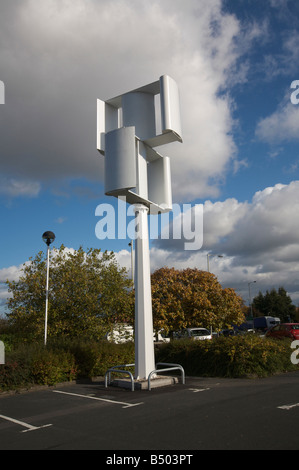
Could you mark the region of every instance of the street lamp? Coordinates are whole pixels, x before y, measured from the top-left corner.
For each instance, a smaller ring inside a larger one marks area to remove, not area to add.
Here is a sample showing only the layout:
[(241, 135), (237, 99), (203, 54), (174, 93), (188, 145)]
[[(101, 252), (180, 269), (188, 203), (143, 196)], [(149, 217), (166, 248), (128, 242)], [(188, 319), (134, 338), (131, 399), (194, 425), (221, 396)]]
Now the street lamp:
[(45, 318), (45, 324), (44, 343), (45, 347), (47, 343), (47, 332), (48, 312), (48, 300), (49, 280), (49, 260), (50, 248), (50, 244), (52, 244), (55, 239), (55, 234), (50, 231), (46, 231), (42, 236), (43, 241), (47, 244), (47, 266), (46, 287), (46, 297)]
[(249, 300), (251, 315), (253, 322), (253, 327), (254, 329), (254, 324), (253, 313), (252, 309), (251, 296), (251, 287), (250, 289), (251, 284), (256, 283), (256, 280), (252, 281), (248, 283), (249, 295)]
[(210, 272), (209, 259), (210, 256), (215, 256), (221, 258), (223, 258), (223, 255), (219, 255), (209, 254), (208, 252), (207, 257), (207, 271)]

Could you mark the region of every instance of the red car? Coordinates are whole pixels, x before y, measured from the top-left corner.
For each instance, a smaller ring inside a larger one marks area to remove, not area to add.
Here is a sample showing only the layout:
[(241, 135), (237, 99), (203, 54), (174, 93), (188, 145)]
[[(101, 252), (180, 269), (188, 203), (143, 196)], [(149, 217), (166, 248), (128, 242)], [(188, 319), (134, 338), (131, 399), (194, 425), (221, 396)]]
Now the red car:
[(279, 339), (282, 338), (289, 338), (293, 340), (299, 340), (299, 323), (283, 323), (275, 326), (268, 330), (265, 336)]

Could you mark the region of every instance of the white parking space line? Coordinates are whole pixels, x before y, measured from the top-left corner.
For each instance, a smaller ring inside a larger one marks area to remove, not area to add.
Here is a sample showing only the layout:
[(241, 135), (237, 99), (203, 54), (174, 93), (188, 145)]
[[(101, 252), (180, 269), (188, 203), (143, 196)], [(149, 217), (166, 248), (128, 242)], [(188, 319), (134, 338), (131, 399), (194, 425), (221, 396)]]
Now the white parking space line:
[(295, 403), (297, 404), (288, 405), (278, 406), (277, 408), (285, 410), (289, 410), (296, 407), (299, 407), (299, 403)]
[(144, 404), (143, 402), (132, 404), (124, 402), (116, 401), (104, 398), (97, 397), (79, 394), (61, 391), (57, 390), (53, 390), (54, 393), (57, 393), (67, 395), (89, 399), (106, 402), (114, 404), (124, 405), (123, 408), (128, 408), (138, 406)]
[(211, 389), (209, 388), (199, 389), (193, 388), (189, 388), (188, 390), (193, 392), (194, 393), (195, 393), (206, 391)]
[(33, 426), (29, 424), (22, 421), (20, 421), (10, 417), (2, 415), (0, 415), (0, 419), (4, 419), (4, 420), (12, 422), (26, 428), (28, 428), (20, 432), (26, 433), (24, 432), (34, 431), (43, 428), (52, 426), (52, 424), (49, 424), (37, 427), (38, 426)]

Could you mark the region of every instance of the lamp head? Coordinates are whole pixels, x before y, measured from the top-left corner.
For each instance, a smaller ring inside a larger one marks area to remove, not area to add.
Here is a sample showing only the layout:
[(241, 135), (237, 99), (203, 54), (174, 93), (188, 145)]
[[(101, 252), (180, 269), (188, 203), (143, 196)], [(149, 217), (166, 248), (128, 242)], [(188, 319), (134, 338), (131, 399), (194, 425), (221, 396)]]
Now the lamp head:
[(48, 245), (46, 246), (50, 246), (50, 245), (55, 239), (55, 234), (51, 231), (46, 231), (42, 236), (43, 241)]

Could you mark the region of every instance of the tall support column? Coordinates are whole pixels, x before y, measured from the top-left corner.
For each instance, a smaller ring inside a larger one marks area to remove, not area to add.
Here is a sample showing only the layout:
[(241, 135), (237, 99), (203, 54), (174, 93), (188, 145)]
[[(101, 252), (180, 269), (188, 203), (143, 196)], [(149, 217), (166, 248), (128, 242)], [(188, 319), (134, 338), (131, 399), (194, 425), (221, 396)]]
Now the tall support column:
[(135, 379), (147, 379), (149, 375), (155, 368), (153, 332), (152, 301), (151, 290), (150, 261), (148, 227), (148, 208), (140, 203), (135, 206), (135, 219), (137, 234), (137, 238), (135, 244)]

